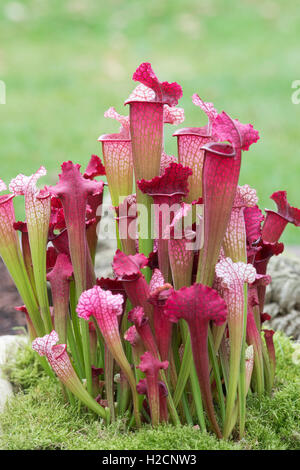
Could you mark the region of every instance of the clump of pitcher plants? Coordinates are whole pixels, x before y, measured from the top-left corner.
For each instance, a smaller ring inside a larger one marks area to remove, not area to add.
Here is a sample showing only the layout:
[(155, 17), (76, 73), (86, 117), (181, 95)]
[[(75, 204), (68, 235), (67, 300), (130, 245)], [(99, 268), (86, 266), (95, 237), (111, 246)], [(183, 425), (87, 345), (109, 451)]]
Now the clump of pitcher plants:
[[(207, 124), (200, 127), (182, 128), (174, 132), (178, 145), (178, 157), (167, 155), (164, 150), (164, 124), (179, 125), (184, 121), (184, 110), (177, 105), (183, 93), (180, 84), (159, 81), (149, 63), (142, 63), (132, 77), (139, 83), (125, 102), (128, 116), (121, 116), (113, 107), (105, 112), (105, 117), (115, 119), (121, 124), (119, 133), (100, 135), (103, 160), (93, 154), (85, 170), (71, 161), (63, 163), (57, 184), (38, 189), (38, 180), (47, 173), (42, 166), (31, 177), (20, 174), (9, 183), (9, 191), (0, 179), (0, 190), (7, 192), (0, 196), (0, 254), (24, 302), (18, 309), (25, 313), (32, 346), (47, 373), (61, 381), (63, 397), (73, 406), (79, 401), (109, 423), (119, 416), (128, 416), (128, 427), (139, 427), (144, 422), (155, 426), (162, 422), (198, 425), (201, 431), (212, 430), (220, 439), (245, 433), (247, 395), (250, 391), (260, 396), (271, 392), (274, 382), (276, 362), (272, 331), (262, 327), (268, 316), (264, 311), (265, 290), (271, 279), (267, 272), (268, 260), (284, 251), (279, 238), (288, 222), (300, 226), (300, 210), (290, 206), (285, 191), (275, 192), (271, 197), (278, 209), (261, 214), (255, 189), (238, 185), (242, 157), (260, 137), (251, 124), (242, 124), (224, 112), (218, 113), (212, 103), (205, 102), (195, 93), (192, 103), (207, 115)], [(96, 278), (94, 267), (103, 203), (103, 194), (107, 187), (111, 197), (118, 248), (112, 261), (113, 278)], [(26, 221), (15, 221), (13, 199), (24, 196)]]

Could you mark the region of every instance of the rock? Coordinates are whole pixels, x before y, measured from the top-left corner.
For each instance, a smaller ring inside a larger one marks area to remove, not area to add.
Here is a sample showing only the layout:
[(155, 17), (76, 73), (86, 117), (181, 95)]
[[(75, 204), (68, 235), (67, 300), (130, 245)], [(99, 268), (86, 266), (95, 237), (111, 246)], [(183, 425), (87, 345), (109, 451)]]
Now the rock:
[(278, 304), (274, 302), (265, 305), (264, 312), (269, 314), (272, 318), (276, 317), (280, 312), (280, 308)]
[(25, 336), (16, 336), (6, 335), (0, 337), (0, 412), (2, 412), (6, 403), (7, 399), (13, 394), (13, 390), (11, 385), (9, 381), (4, 378), (1, 372), (1, 368), (8, 360), (11, 355), (15, 355), (18, 348), (27, 341)]
[(292, 310), (291, 312), (285, 315), (278, 315), (269, 322), (268, 322), (272, 327), (272, 328), (276, 330), (280, 330), (285, 332), (287, 336), (291, 336), (296, 339), (300, 340), (300, 312), (296, 310)]
[(268, 273), (272, 278), (272, 283), (267, 287), (266, 298), (265, 312), (269, 313), (273, 318), (265, 325), (274, 329), (283, 331), (294, 339), (300, 341), (300, 262), (299, 257), (282, 255), (272, 257), (268, 266)]
[(281, 309), (288, 312), (293, 308), (300, 310), (300, 263), (295, 259), (282, 256), (282, 257), (274, 258), (270, 260), (270, 265), (268, 271), (272, 277), (272, 301), (276, 302), (280, 305)]

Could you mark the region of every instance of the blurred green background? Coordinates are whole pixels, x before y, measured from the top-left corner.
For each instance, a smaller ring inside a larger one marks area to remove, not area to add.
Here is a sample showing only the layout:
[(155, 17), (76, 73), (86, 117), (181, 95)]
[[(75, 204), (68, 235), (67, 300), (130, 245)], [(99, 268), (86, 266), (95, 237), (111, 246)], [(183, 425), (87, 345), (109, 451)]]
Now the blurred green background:
[[(213, 101), (219, 111), (224, 110), (242, 122), (251, 122), (260, 132), (261, 140), (244, 154), (240, 184), (247, 183), (257, 188), (261, 207), (273, 208), (273, 202), (267, 198), (277, 189), (287, 190), (290, 203), (300, 207), (300, 105), (291, 104), (292, 82), (300, 78), (300, 4), (292, 0), (210, 0), (152, 0), (148, 2), (139, 0), (23, 0), (18, 1), (0, 0), (0, 79), (6, 83), (6, 105), (0, 105), (0, 144), (1, 166), (0, 177), (7, 182), (18, 173), (30, 174), (43, 164), (49, 171), (44, 183), (55, 183), (62, 162), (68, 158), (85, 165), (92, 153), (101, 154), (97, 138), (101, 133), (117, 131), (118, 127), (116, 123), (103, 117), (103, 112), (112, 105), (120, 112), (127, 112), (122, 104), (136, 84), (131, 81), (132, 74), (141, 62), (150, 61), (160, 80), (177, 81), (183, 86), (184, 96), (179, 104), (185, 108), (186, 118), (184, 126), (196, 126), (205, 124), (205, 115), (191, 103), (191, 95), (196, 91), (204, 100)], [(294, 227), (288, 227), (283, 238), (288, 244), (299, 244), (300, 232)], [(171, 135), (175, 128), (169, 125), (166, 130), (166, 150), (170, 153), (176, 152), (176, 141)]]

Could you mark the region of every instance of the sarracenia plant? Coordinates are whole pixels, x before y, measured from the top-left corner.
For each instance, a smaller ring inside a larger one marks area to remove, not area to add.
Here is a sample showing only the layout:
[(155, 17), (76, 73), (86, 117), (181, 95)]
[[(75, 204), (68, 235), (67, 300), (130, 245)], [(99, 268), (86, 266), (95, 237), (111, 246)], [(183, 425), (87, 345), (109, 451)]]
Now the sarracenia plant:
[[(260, 138), (251, 124), (242, 124), (224, 112), (218, 113), (212, 103), (204, 101), (195, 93), (192, 102), (207, 115), (208, 123), (175, 131), (178, 147), (178, 157), (166, 154), (164, 147), (164, 124), (182, 124), (184, 117), (184, 110), (176, 105), (183, 94), (179, 84), (159, 81), (149, 63), (142, 63), (132, 77), (139, 83), (127, 100), (129, 116), (122, 116), (112, 107), (103, 115), (118, 120), (121, 126), (119, 133), (107, 133), (100, 136), (104, 165), (98, 156), (92, 155), (85, 171), (71, 161), (63, 163), (57, 184), (39, 189), (36, 184), (47, 172), (42, 166), (31, 176), (19, 175), (10, 182), (9, 191), (1, 179), (0, 190), (7, 192), (0, 196), (0, 254), (25, 304), (17, 309), (25, 314), (32, 346), (48, 374), (59, 379), (64, 397), (73, 406), (81, 404), (89, 408), (108, 424), (119, 416), (126, 416), (129, 428), (169, 421), (178, 424), (199, 425), (200, 432), (210, 429), (219, 438), (242, 437), (246, 428), (248, 391), (260, 396), (271, 393), (276, 375), (276, 362), (272, 330), (262, 328), (268, 317), (264, 310), (266, 286), (272, 281), (266, 270), (270, 258), (281, 253), (283, 248), (280, 238), (288, 222), (300, 227), (300, 210), (289, 205), (285, 191), (277, 191), (271, 196), (278, 210), (266, 210), (265, 217), (259, 208), (255, 189), (238, 185), (243, 153)], [(112, 260), (113, 278), (97, 278), (94, 267), (98, 238), (105, 186), (109, 189), (111, 201), (107, 206), (113, 213), (114, 227), (105, 234), (117, 239), (118, 248)], [(24, 197), (26, 221), (15, 221), (13, 201), (15, 197)]]

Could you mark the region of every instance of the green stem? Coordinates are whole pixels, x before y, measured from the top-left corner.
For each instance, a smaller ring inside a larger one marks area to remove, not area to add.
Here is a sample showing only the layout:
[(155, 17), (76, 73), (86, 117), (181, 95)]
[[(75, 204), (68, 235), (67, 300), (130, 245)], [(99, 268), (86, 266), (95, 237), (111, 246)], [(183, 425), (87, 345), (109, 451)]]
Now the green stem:
[(186, 418), (187, 424), (189, 425), (193, 425), (193, 421), (192, 417), (190, 413), (188, 400), (187, 399), (186, 394), (187, 393), (183, 392), (182, 397), (182, 402), (184, 411)]
[(80, 331), (79, 318), (77, 315), (76, 310), (76, 296), (75, 285), (74, 281), (70, 281), (70, 309), (73, 329), (77, 348), (80, 362), (80, 367), (83, 371), (84, 369), (84, 361), (83, 354), (82, 339)]
[(177, 385), (174, 394), (174, 405), (177, 407), (179, 403), (187, 381), (189, 377), (193, 361), (192, 351), (191, 344), (190, 335), (188, 335), (186, 339), (185, 347), (180, 369), (178, 377)]
[(225, 342), (225, 338), (224, 337), (220, 344), (219, 353), (221, 366), (222, 370), (222, 374), (223, 376), (226, 389), (226, 395), (228, 395), (228, 391), (229, 371), (229, 364), (227, 350)]
[[(137, 201), (140, 206), (141, 210), (138, 211), (138, 216), (137, 225), (139, 233), (139, 252), (147, 256), (153, 251), (152, 226), (152, 198), (147, 195), (142, 193), (137, 188)], [(147, 267), (142, 270), (147, 282), (149, 282), (151, 278), (151, 269)]]
[[(203, 410), (202, 397), (197, 374), (194, 363), (192, 353), (191, 356), (191, 363), (189, 369), (189, 373), (191, 381), (192, 391), (193, 398), (195, 403), (198, 420), (200, 426), (202, 431), (205, 431), (206, 429), (204, 414)], [(181, 321), (180, 324), (182, 335), (186, 345), (189, 340), (190, 343), (190, 336), (188, 326), (185, 321)]]
[(262, 342), (263, 359), (264, 367), (264, 373), (265, 385), (266, 391), (270, 394), (272, 390), (272, 375), (269, 358), (268, 352), (266, 347), (263, 341)]
[(104, 408), (100, 406), (84, 388), (78, 377), (76, 376), (66, 384), (71, 392), (81, 401), (93, 411), (104, 419), (107, 420), (107, 416)]
[[(226, 399), (226, 410), (224, 428), (224, 438), (226, 439), (229, 437), (231, 417), (234, 407), (237, 393), (237, 389), (240, 370), (241, 348), (241, 339), (240, 334), (241, 332), (240, 325), (235, 325), (230, 332), (230, 348), (229, 371), (229, 376), (228, 393)], [(241, 326), (242, 328), (243, 322)]]
[[(88, 322), (83, 319), (79, 319), (78, 329), (77, 333), (79, 342), (82, 344), (82, 348), (85, 373), (88, 393), (92, 395), (93, 388), (92, 381), (91, 356), (90, 351), (90, 344), (89, 327)], [(84, 285), (80, 283), (76, 283), (76, 278), (75, 280), (75, 298), (76, 300), (75, 305), (72, 305), (71, 314), (73, 313), (72, 318), (74, 320), (74, 324), (77, 324), (78, 320), (76, 313), (76, 305), (81, 294), (84, 290)], [(77, 335), (74, 328), (75, 336)], [(78, 331), (80, 327), (80, 332)]]
[(115, 417), (114, 396), (114, 392), (113, 388), (114, 386), (113, 382), (114, 376), (114, 359), (112, 355), (107, 347), (105, 347), (105, 377), (106, 397), (107, 399), (110, 412), (110, 416), (113, 423), (115, 421)]
[(83, 362), (80, 358), (80, 354), (78, 348), (78, 344), (76, 343), (74, 335), (70, 318), (68, 318), (68, 326), (67, 330), (68, 342), (72, 354), (72, 358), (75, 360), (74, 367), (81, 380), (82, 379), (84, 378), (84, 370), (83, 365), (82, 367)]
[(8, 270), (27, 309), (35, 329), (38, 336), (45, 336), (45, 327), (40, 313), (38, 304), (27, 273), (19, 243), (12, 247), (6, 246), (1, 252), (1, 256)]
[(87, 321), (83, 319), (80, 319), (81, 327), (81, 331), (83, 342), (83, 352), (85, 371), (86, 378), (87, 384), (87, 391), (91, 396), (93, 391), (92, 380), (91, 358), (90, 356), (90, 343), (89, 330), (89, 326)]
[[(173, 390), (175, 389), (178, 381), (177, 376), (177, 372), (180, 368), (180, 360), (178, 350), (178, 344), (175, 333), (173, 334), (172, 341), (173, 345), (172, 350), (172, 355), (170, 359), (170, 369), (169, 374)], [(183, 406), (183, 399), (178, 404), (178, 406), (176, 404), (176, 409), (178, 408), (178, 413), (182, 420), (185, 418), (187, 423), (189, 420), (189, 408)], [(176, 327), (179, 325), (173, 325), (173, 333), (177, 332)], [(183, 391), (182, 398), (184, 394), (185, 396), (185, 391)]]
[(206, 431), (206, 427), (204, 414), (203, 407), (201, 392), (197, 375), (194, 363), (192, 363), (191, 372), (190, 376), (191, 378), (192, 391), (194, 400), (195, 403), (197, 416), (201, 431), (204, 432)]
[(51, 379), (52, 377), (52, 379), (56, 377), (55, 373), (53, 371), (49, 365), (45, 357), (42, 357), (37, 354), (36, 356), (38, 359), (40, 363), (44, 370)]
[(72, 393), (67, 389), (69, 388), (64, 387), (65, 389), (65, 391), (67, 395), (70, 405), (73, 407), (76, 405), (75, 398)]
[(255, 381), (255, 390), (260, 398), (261, 396), (262, 398), (264, 391), (264, 365), (262, 351), (263, 350), (259, 351), (256, 344), (253, 344), (254, 352), (254, 368), (253, 373), (256, 380)]
[(246, 411), (246, 365), (245, 361), (246, 339), (247, 315), (247, 301), (248, 295), (247, 282), (244, 285), (244, 304), (243, 327), (243, 335), (241, 353), (240, 371), (238, 387), (239, 407), (239, 433), (240, 439), (243, 437), (245, 429)]
[(214, 344), (212, 335), (210, 327), (208, 329), (208, 347), (209, 355), (212, 366), (214, 376), (216, 384), (218, 395), (218, 400), (220, 408), (222, 420), (222, 421), (224, 425), (225, 417), (225, 408), (223, 391), (219, 368), (214, 348)]
[(175, 425), (180, 425), (180, 420), (176, 410), (176, 406), (175, 405), (172, 397), (170, 391), (166, 375), (164, 371), (165, 370), (160, 370), (160, 371), (159, 375), (161, 380), (165, 383), (168, 393), (167, 399), (168, 409), (172, 420)]

